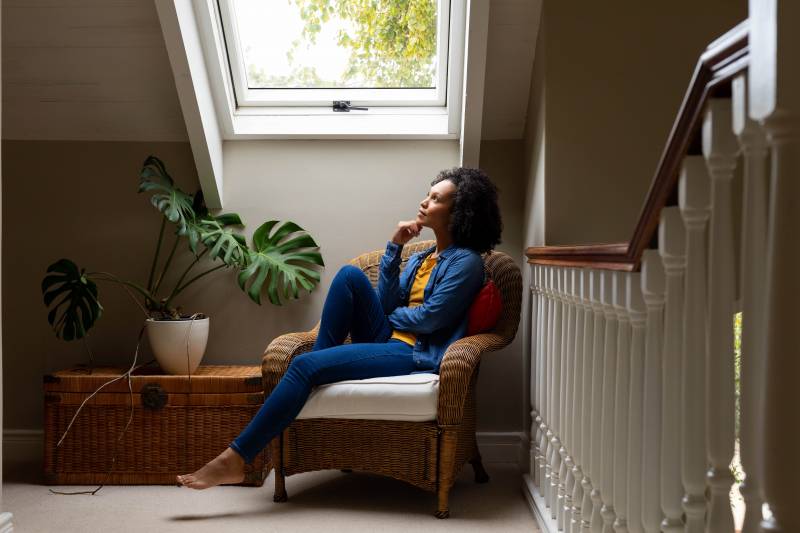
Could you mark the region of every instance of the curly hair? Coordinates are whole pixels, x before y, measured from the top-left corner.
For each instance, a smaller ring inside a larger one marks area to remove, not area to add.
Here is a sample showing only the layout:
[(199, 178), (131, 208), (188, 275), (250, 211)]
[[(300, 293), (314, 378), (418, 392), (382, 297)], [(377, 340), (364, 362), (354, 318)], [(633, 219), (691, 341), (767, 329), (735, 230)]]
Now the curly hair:
[(431, 183), (432, 186), (444, 180), (449, 180), (457, 187), (450, 217), (449, 229), (457, 246), (469, 248), (481, 254), (491, 250), (501, 242), (501, 235), (503, 227), (499, 208), (497, 203), (498, 189), (481, 169), (460, 167), (440, 171)]

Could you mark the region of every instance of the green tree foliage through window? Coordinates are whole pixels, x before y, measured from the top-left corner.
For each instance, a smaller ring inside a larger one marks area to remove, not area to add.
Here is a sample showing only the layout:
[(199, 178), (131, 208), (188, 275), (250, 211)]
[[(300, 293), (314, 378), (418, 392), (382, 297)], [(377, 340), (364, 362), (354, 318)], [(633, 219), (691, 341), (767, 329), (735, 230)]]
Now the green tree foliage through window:
[[(437, 0), (286, 0), (298, 8), (304, 25), (300, 36), (292, 42), (287, 59), (293, 67), (291, 74), (281, 76), (271, 75), (262, 67), (252, 64), (248, 66), (249, 79), (258, 87), (375, 87), (380, 88), (403, 87), (433, 87), (436, 75), (437, 33)], [(347, 67), (339, 80), (322, 80), (313, 66), (293, 64), (295, 53), (301, 47), (315, 44), (322, 27), (334, 17), (349, 22), (351, 30), (338, 30), (337, 45), (350, 50)]]

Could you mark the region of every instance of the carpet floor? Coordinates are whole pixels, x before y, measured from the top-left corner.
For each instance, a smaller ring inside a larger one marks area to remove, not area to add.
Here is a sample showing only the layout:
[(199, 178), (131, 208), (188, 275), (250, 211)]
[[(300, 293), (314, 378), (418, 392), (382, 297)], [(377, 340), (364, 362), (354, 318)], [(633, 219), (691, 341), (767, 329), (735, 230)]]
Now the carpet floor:
[[(225, 486), (199, 491), (173, 486), (105, 486), (94, 496), (75, 496), (53, 495), (39, 480), (39, 469), (34, 465), (10, 465), (4, 470), (3, 509), (13, 514), (14, 531), (22, 533), (167, 532), (337, 532), (379, 531), (383, 533), (436, 532), (440, 531), (532, 533), (540, 531), (522, 492), (522, 476), (516, 464), (490, 463), (485, 465), (491, 479), (487, 484), (475, 484), (469, 464), (462, 471), (450, 493), (450, 519), (435, 519), (436, 495), (399, 481), (372, 474), (354, 472), (324, 471), (299, 474), (287, 478), (288, 503), (272, 502), (274, 482), (272, 472), (262, 488)], [(66, 491), (70, 487), (54, 487)]]

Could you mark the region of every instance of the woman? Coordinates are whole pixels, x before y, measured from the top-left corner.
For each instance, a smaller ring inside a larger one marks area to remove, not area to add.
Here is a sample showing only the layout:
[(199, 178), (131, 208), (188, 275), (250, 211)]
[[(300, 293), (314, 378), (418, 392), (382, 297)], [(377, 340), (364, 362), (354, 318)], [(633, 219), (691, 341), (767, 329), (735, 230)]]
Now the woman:
[[(267, 443), (284, 430), (300, 412), (314, 386), (345, 380), (428, 372), (437, 373), (448, 345), (466, 335), (468, 308), (485, 281), (482, 254), (500, 242), (502, 224), (497, 203), (497, 189), (481, 170), (455, 167), (437, 174), (413, 221), (400, 221), (381, 261), (377, 293), (361, 270), (351, 265), (342, 267), (333, 280), (323, 308), (318, 336), (312, 351), (293, 358), (285, 374), (250, 423), (226, 450), (195, 473), (177, 476), (178, 483), (196, 490), (243, 481), (245, 464), (251, 462)], [(402, 247), (421, 232), (422, 227), (432, 228), (436, 238), (436, 246), (410, 257), (405, 269), (400, 273)], [(342, 344), (349, 333), (353, 344)]]

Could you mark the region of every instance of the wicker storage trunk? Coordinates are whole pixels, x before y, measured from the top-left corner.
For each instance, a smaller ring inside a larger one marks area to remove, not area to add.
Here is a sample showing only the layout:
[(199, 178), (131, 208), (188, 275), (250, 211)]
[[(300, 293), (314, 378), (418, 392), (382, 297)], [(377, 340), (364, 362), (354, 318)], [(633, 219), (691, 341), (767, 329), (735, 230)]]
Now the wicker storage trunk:
[[(62, 444), (56, 445), (80, 404), (103, 383), (123, 374), (127, 368), (96, 368), (90, 373), (84, 369), (65, 370), (44, 376), (45, 412), (44, 474), (47, 484), (174, 484), (176, 474), (193, 472), (220, 453), (245, 426), (264, 401), (260, 366), (200, 366), (192, 377), (164, 375), (158, 367), (145, 367), (136, 371), (131, 380), (133, 395), (129, 391), (127, 380), (123, 378), (105, 387), (84, 406)], [(244, 485), (260, 486), (271, 469), (266, 448), (247, 469)], [(131, 396), (133, 401), (133, 418), (121, 442), (117, 441), (130, 416)], [(117, 447), (116, 461), (111, 461)]]

